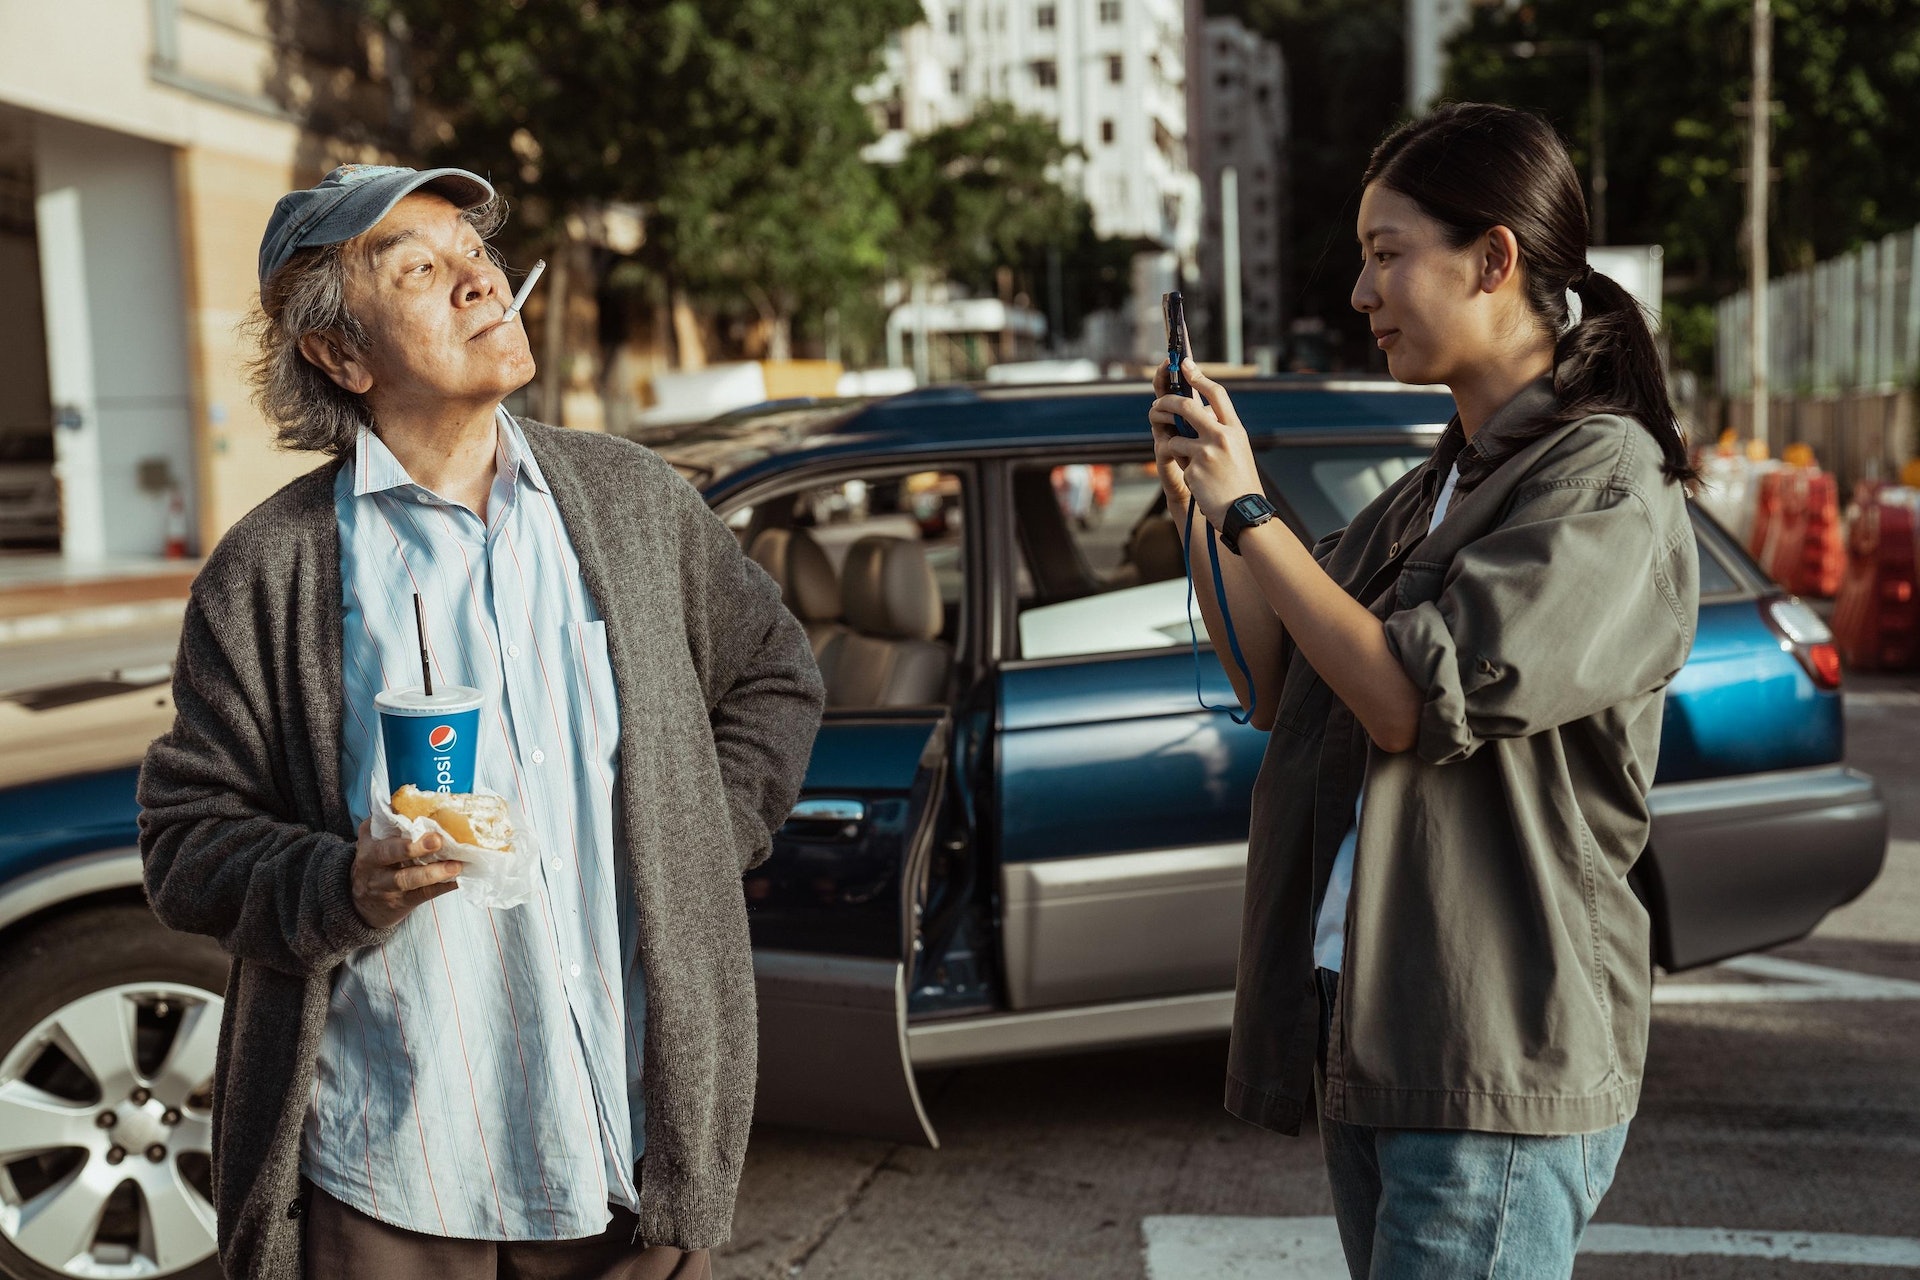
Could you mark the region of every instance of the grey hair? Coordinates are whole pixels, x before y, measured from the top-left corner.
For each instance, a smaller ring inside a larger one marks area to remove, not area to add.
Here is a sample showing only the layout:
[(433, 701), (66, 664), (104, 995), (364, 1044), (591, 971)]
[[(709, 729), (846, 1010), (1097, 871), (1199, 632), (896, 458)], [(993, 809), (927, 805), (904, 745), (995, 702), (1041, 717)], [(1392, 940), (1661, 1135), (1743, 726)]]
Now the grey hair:
[[(261, 290), (259, 304), (243, 326), (258, 351), (247, 367), (253, 398), (273, 428), (276, 445), (287, 450), (322, 452), (341, 459), (352, 454), (360, 428), (374, 426), (373, 414), (364, 397), (338, 385), (300, 350), (304, 338), (325, 334), (347, 354), (363, 353), (370, 345), (369, 333), (347, 305), (345, 247), (348, 242), (302, 249), (270, 277)], [(497, 196), (462, 213), (484, 240), (496, 232), (505, 220), (505, 203)]]

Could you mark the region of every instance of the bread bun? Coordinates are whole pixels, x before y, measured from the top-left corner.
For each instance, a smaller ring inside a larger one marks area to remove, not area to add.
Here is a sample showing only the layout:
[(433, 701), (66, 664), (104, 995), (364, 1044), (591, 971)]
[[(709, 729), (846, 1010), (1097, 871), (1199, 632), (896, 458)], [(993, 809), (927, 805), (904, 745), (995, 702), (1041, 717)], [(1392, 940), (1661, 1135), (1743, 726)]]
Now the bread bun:
[(504, 799), (489, 794), (448, 794), (421, 791), (410, 783), (394, 792), (391, 803), (395, 814), (415, 819), (432, 819), (457, 843), (500, 851), (511, 851), (514, 834)]

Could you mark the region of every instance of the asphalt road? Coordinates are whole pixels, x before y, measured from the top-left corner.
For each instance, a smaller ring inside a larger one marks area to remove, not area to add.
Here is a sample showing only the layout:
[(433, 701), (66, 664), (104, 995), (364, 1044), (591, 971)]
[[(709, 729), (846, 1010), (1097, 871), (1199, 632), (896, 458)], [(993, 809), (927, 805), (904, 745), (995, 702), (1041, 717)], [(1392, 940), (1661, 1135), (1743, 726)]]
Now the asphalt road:
[[(1812, 937), (1771, 954), (1800, 967), (1772, 973), (1729, 969), (1677, 976), (1656, 1012), (1643, 1101), (1613, 1189), (1596, 1217), (1595, 1243), (1663, 1251), (1583, 1256), (1580, 1280), (1833, 1280), (1920, 1276), (1920, 678), (1849, 678), (1850, 761), (1878, 778), (1891, 804), (1893, 840), (1884, 874), (1861, 899), (1833, 914)], [(716, 1269), (726, 1280), (941, 1280), (945, 1277), (1338, 1280), (1344, 1273), (1327, 1252), (1330, 1203), (1315, 1136), (1281, 1139), (1233, 1120), (1220, 1107), (1224, 1040), (952, 1071), (921, 1080), (943, 1147), (937, 1152), (768, 1127), (754, 1133), (731, 1242)], [(167, 660), (174, 627), (163, 625), (0, 646), (0, 687), (16, 688)], [(1713, 981), (1762, 984), (1769, 998), (1739, 1003), (1698, 998)], [(1865, 1259), (1851, 1266), (1779, 1256)]]
[[(1884, 874), (1862, 898), (1832, 915), (1812, 937), (1770, 954), (1794, 963), (1764, 972), (1727, 968), (1675, 976), (1656, 1010), (1643, 1101), (1614, 1185), (1597, 1216), (1593, 1244), (1637, 1251), (1583, 1255), (1579, 1280), (1875, 1280), (1920, 1275), (1920, 677), (1849, 680), (1850, 760), (1879, 779), (1891, 802), (1894, 840)], [(1285, 1140), (1234, 1121), (1220, 1107), (1226, 1044), (1214, 1042), (959, 1070), (922, 1079), (943, 1147), (937, 1152), (763, 1127), (754, 1134), (731, 1242), (716, 1269), (726, 1280), (939, 1280), (977, 1277), (1332, 1280), (1345, 1274), (1324, 1252), (1329, 1196), (1315, 1136)], [(1763, 985), (1765, 999), (1725, 1003), (1700, 994), (1715, 982)]]

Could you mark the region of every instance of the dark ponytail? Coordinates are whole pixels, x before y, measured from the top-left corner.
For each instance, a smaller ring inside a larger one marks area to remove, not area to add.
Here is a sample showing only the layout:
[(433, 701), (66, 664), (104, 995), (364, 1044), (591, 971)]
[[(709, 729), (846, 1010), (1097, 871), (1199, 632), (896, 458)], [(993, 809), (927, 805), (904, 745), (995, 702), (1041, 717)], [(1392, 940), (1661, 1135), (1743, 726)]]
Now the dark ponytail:
[[(1694, 489), (1699, 480), (1670, 400), (1665, 374), (1647, 319), (1637, 301), (1617, 282), (1587, 265), (1588, 216), (1581, 184), (1564, 147), (1550, 125), (1532, 113), (1490, 104), (1449, 104), (1395, 130), (1375, 149), (1362, 185), (1377, 183), (1410, 199), (1443, 228), (1454, 247), (1464, 247), (1497, 225), (1509, 228), (1518, 245), (1528, 306), (1544, 330), (1555, 337), (1557, 410), (1538, 425), (1535, 435), (1601, 412), (1632, 417), (1645, 427), (1663, 450), (1665, 475)], [(1569, 290), (1579, 298), (1580, 314), (1575, 324), (1568, 308)]]

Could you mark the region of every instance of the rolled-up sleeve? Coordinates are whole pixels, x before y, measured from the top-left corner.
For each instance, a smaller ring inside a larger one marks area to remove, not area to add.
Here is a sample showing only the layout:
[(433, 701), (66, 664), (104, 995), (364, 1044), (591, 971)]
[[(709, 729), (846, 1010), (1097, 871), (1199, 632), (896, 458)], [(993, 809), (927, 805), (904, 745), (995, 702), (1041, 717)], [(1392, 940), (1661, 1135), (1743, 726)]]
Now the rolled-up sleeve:
[(1456, 553), (1438, 596), (1393, 613), (1384, 621), (1388, 645), (1424, 698), (1415, 751), (1429, 763), (1442, 764), (1470, 756), (1490, 739), (1522, 737), (1566, 724), (1664, 686), (1686, 662), (1695, 618), (1674, 570), (1681, 539), (1693, 536), (1685, 515), (1665, 534), (1640, 494), (1599, 481), (1560, 480), (1520, 494), (1505, 522)]

